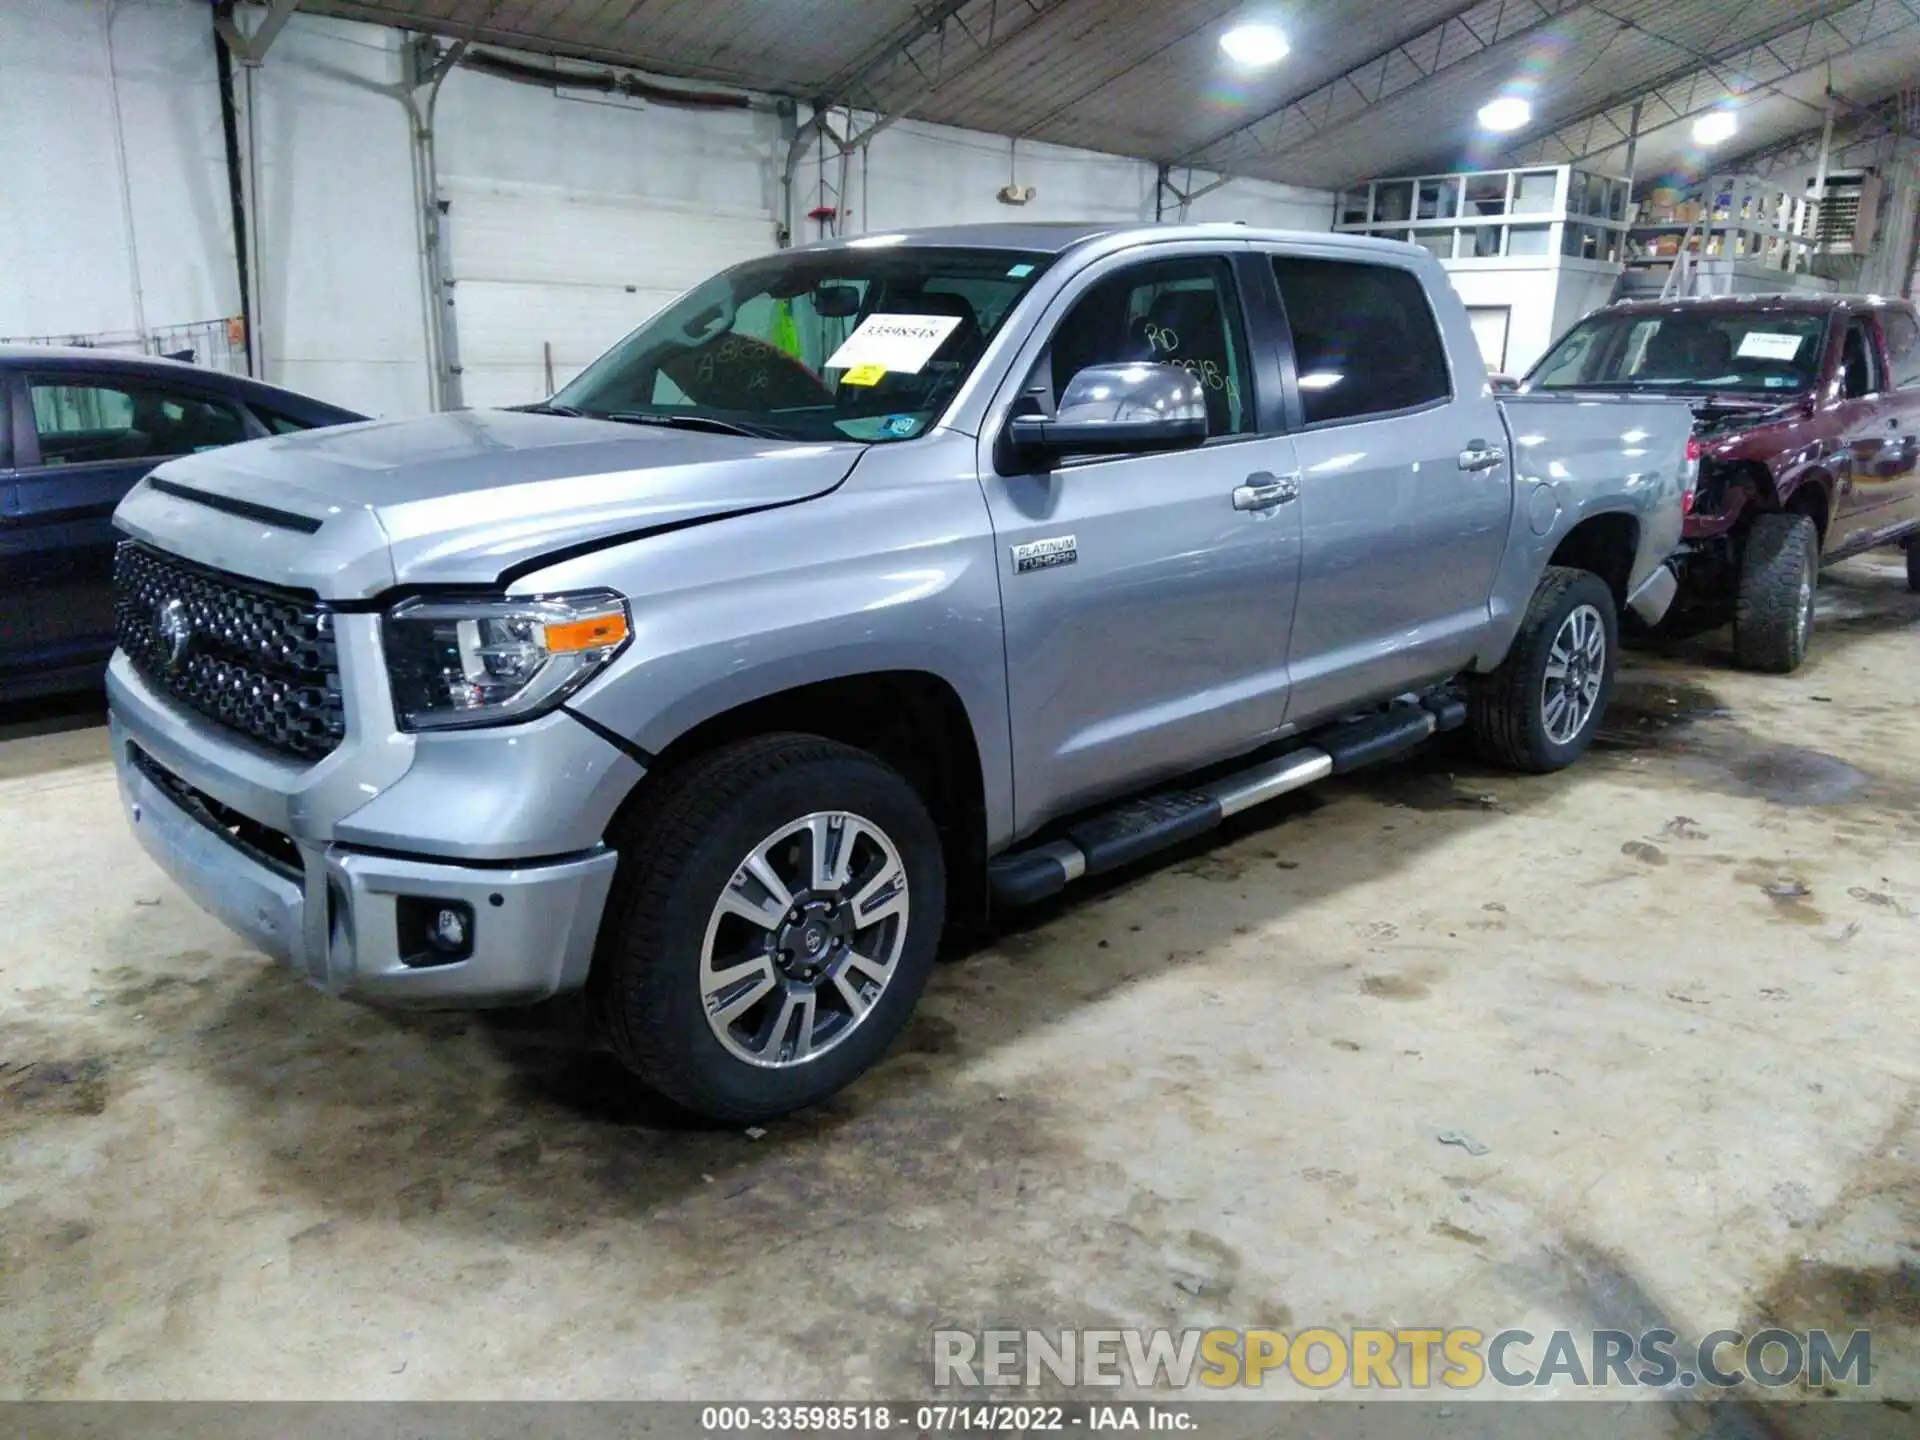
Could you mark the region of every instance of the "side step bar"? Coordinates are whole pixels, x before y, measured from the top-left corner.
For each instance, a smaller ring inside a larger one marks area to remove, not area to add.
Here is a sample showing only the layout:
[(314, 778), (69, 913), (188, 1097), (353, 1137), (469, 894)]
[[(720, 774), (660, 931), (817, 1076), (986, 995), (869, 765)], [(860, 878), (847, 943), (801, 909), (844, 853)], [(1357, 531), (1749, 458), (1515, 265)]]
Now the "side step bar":
[(1202, 784), (1125, 801), (1113, 808), (1067, 823), (1060, 838), (996, 857), (987, 867), (994, 899), (1009, 905), (1029, 904), (1055, 894), (1083, 876), (1101, 874), (1211, 830), (1233, 815), (1325, 778), (1403, 754), (1438, 732), (1462, 727), (1468, 718), (1464, 700), (1446, 695), (1394, 706), (1380, 713), (1330, 727), (1315, 737), (1315, 743)]

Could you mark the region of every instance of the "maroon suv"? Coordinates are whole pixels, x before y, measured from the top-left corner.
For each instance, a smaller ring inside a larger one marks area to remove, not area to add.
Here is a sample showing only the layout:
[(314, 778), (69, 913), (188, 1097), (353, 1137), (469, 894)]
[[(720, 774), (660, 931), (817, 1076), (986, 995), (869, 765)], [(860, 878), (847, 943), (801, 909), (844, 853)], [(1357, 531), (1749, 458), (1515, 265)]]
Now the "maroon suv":
[(1527, 375), (1524, 390), (1636, 392), (1697, 397), (1699, 477), (1678, 562), (1683, 584), (1669, 624), (1697, 629), (1732, 620), (1736, 660), (1749, 668), (1784, 673), (1797, 668), (1807, 652), (1819, 566), (1877, 546), (1904, 543), (1909, 587), (1920, 591), (1920, 321), (1908, 301), (1857, 296), (1787, 295), (1623, 302), (1595, 312), (1569, 331)]

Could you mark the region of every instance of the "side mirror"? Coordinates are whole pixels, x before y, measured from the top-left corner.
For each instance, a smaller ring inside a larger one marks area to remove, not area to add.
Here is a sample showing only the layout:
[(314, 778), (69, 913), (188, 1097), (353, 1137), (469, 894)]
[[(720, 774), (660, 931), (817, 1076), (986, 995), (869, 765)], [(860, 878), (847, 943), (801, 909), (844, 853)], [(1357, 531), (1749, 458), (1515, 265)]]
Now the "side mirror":
[(1519, 391), (1521, 381), (1516, 377), (1508, 374), (1497, 372), (1489, 372), (1488, 379), (1491, 390), (1497, 393), (1509, 393)]
[(1183, 368), (1172, 364), (1141, 362), (1090, 366), (1078, 372), (1065, 387), (1054, 417), (1016, 416), (1009, 422), (1009, 437), (1015, 452), (1027, 460), (1046, 460), (1070, 454), (1121, 454), (1185, 448), (1203, 443), (1209, 431), (1203, 382)]

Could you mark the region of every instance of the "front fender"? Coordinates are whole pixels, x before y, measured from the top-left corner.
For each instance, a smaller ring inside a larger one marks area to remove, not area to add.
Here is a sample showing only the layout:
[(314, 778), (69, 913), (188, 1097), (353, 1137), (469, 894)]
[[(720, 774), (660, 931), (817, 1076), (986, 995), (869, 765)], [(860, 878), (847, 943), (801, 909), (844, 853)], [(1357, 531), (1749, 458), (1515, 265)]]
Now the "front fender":
[(926, 461), (944, 449), (937, 437), (899, 451), (914, 452), (910, 475), (900, 463), (863, 464), (842, 490), (799, 506), (716, 522), (581, 557), (522, 579), (526, 589), (563, 590), (610, 586), (630, 598), (633, 642), (608, 671), (568, 704), (570, 709), (656, 755), (699, 725), (749, 703), (810, 684), (885, 671), (926, 672), (949, 685), (965, 709), (980, 754), (988, 844), (1003, 844), (1012, 831), (1011, 757), (998, 579), (985, 505), (967, 453), (966, 471), (928, 479)]

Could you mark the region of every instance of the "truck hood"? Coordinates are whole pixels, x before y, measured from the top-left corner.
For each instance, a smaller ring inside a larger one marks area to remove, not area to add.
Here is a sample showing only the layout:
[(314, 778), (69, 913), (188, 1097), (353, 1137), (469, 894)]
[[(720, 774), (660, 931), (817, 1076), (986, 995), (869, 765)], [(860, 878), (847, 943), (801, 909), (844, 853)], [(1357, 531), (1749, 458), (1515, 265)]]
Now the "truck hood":
[(462, 411), (405, 421), (381, 421), (283, 436), (191, 455), (161, 466), (122, 503), (115, 520), (127, 533), (216, 568), (305, 586), (330, 599), (364, 598), (399, 585), (490, 584), (560, 552), (809, 499), (830, 492), (844, 480), (865, 447), (853, 442), (803, 444), (517, 411)]

